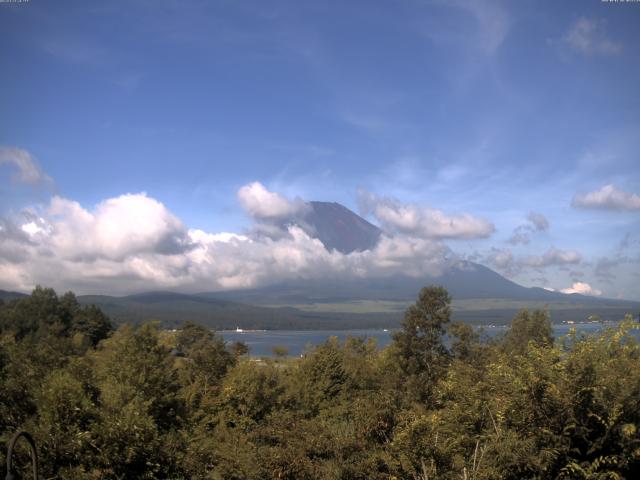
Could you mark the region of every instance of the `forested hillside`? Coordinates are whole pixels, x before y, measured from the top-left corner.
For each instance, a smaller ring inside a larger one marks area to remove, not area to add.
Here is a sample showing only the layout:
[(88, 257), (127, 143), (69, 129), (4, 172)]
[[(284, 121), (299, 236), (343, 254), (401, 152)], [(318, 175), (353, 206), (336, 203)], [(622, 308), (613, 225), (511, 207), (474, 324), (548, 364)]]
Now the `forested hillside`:
[[(440, 287), (423, 288), (414, 305), (409, 307), (390, 347), (380, 350), (372, 342), (354, 337), (340, 344), (335, 338), (307, 352), (302, 358), (248, 359), (243, 344), (228, 345), (206, 328), (189, 322), (177, 331), (162, 330), (156, 322), (117, 328), (97, 307), (81, 306), (71, 292), (59, 297), (50, 289), (38, 288), (29, 296), (0, 304), (0, 436), (4, 444), (17, 429), (24, 428), (34, 435), (40, 451), (43, 479), (196, 478), (225, 479), (570, 479), (640, 478), (640, 346), (630, 331), (640, 326), (629, 317), (615, 329), (594, 337), (553, 338), (545, 311), (520, 311), (505, 336), (490, 343), (481, 342), (470, 326), (450, 321), (450, 296)], [(28, 458), (24, 449), (16, 462), (26, 469)], [(5, 465), (3, 448), (0, 463)]]

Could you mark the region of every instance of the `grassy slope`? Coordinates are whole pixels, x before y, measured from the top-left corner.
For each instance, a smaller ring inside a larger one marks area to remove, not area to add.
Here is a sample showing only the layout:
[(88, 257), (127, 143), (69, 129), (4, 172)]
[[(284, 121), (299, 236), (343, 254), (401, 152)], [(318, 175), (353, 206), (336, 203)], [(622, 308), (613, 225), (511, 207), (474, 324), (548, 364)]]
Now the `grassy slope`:
[[(321, 329), (384, 328), (397, 326), (406, 308), (411, 302), (403, 301), (360, 300), (341, 302), (314, 302), (263, 305), (257, 306), (213, 298), (161, 292), (126, 297), (86, 296), (78, 297), (82, 304), (95, 303), (117, 322), (139, 322), (151, 319), (160, 320), (165, 326), (170, 328), (178, 326), (188, 319), (218, 329), (232, 329), (238, 327), (248, 329)], [(574, 302), (516, 301), (499, 299), (468, 299), (453, 301), (454, 319), (479, 324), (507, 324), (520, 308), (548, 308), (555, 323), (569, 320), (584, 321), (591, 315), (598, 315), (607, 320), (619, 320), (627, 313), (637, 314), (639, 304), (622, 305), (615, 302), (597, 304)]]

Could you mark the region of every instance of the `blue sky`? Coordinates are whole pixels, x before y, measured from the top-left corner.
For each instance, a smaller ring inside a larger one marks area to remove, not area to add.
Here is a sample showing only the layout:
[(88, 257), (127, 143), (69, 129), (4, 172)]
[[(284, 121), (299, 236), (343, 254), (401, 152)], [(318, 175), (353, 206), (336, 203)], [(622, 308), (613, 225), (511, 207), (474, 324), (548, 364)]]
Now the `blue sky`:
[[(0, 212), (4, 222), (0, 263), (6, 288), (27, 288), (35, 283), (56, 282), (84, 291), (123, 291), (147, 286), (189, 289), (203, 281), (220, 288), (257, 285), (274, 272), (229, 265), (244, 272), (228, 283), (218, 281), (219, 270), (204, 272), (194, 259), (159, 251), (120, 252), (96, 230), (99, 221), (79, 226), (68, 208), (54, 209), (53, 199), (63, 199), (97, 218), (113, 198), (135, 202), (142, 191), (149, 201), (135, 204), (158, 213), (158, 221), (184, 231), (184, 245), (195, 243), (193, 233), (233, 232), (246, 236), (263, 220), (238, 196), (242, 187), (260, 182), (253, 198), (296, 203), (296, 199), (338, 201), (408, 242), (428, 241), (432, 254), (444, 246), (459, 256), (481, 262), (523, 284), (639, 299), (640, 227), (640, 53), (640, 4), (591, 0), (557, 2), (421, 1), (282, 2), (126, 1), (104, 2), (31, 0), (25, 3), (0, 3), (0, 59), (3, 73), (0, 94)], [(68, 257), (68, 232), (94, 229), (85, 235), (104, 247), (80, 259)], [(37, 220), (40, 230), (20, 239), (7, 233)], [(436, 233), (435, 220), (457, 224), (454, 232)], [(131, 266), (140, 264), (162, 266), (161, 274)], [(289, 265), (279, 273), (292, 276), (306, 270)], [(152, 232), (177, 238), (182, 234), (149, 227)], [(69, 277), (56, 277), (49, 270), (68, 272)], [(24, 170), (34, 167), (39, 173), (29, 177)], [(78, 279), (79, 264), (89, 273)], [(218, 252), (209, 261), (220, 262)]]

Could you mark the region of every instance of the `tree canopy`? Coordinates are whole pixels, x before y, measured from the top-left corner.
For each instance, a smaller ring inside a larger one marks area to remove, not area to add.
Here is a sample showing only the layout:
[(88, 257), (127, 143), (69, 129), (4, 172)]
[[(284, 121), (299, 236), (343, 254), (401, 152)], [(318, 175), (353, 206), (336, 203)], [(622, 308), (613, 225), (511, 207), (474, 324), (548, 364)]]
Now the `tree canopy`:
[[(640, 479), (640, 347), (635, 333), (640, 326), (630, 316), (615, 327), (589, 337), (572, 332), (564, 339), (553, 339), (548, 313), (541, 311), (520, 311), (503, 337), (485, 342), (470, 326), (450, 321), (450, 297), (444, 289), (432, 285), (423, 289), (388, 347), (380, 350), (372, 340), (354, 337), (341, 342), (334, 337), (306, 352), (301, 359), (282, 355), (264, 359), (250, 358), (245, 345), (227, 345), (217, 333), (187, 321), (176, 331), (163, 330), (159, 324), (123, 325), (114, 330), (108, 318), (97, 307), (80, 307), (71, 292), (58, 297), (53, 290), (39, 287), (29, 297), (0, 304), (0, 440), (6, 441), (19, 428), (33, 433), (40, 451), (43, 478), (58, 479), (341, 479), (469, 479)], [(4, 466), (4, 450), (0, 451), (0, 465)], [(24, 455), (16, 463), (27, 466)]]

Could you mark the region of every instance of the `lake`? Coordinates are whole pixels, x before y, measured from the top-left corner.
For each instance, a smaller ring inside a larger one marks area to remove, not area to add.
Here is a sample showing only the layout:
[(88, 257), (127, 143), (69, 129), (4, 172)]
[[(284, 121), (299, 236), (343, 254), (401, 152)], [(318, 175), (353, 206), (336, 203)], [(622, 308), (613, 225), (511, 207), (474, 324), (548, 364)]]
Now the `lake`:
[[(233, 331), (223, 331), (217, 332), (228, 342), (242, 341), (249, 347), (250, 355), (256, 357), (273, 356), (272, 348), (276, 346), (286, 347), (290, 356), (300, 356), (306, 348), (318, 345), (324, 342), (330, 337), (335, 336), (341, 341), (349, 337), (361, 337), (374, 338), (381, 349), (391, 343), (391, 336), (394, 330), (365, 329), (355, 330), (323, 330), (307, 331), (283, 330), (245, 331), (241, 332)], [(575, 324), (559, 324), (553, 325), (554, 337), (559, 337), (567, 334), (570, 328), (575, 328), (580, 333), (590, 334), (600, 331), (604, 326), (599, 323), (577, 323)], [(485, 337), (491, 337), (504, 333), (508, 326), (484, 326), (484, 333)], [(604, 327), (616, 326), (614, 323), (606, 323)]]

